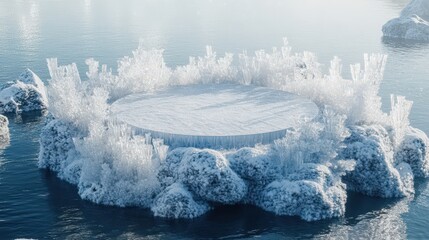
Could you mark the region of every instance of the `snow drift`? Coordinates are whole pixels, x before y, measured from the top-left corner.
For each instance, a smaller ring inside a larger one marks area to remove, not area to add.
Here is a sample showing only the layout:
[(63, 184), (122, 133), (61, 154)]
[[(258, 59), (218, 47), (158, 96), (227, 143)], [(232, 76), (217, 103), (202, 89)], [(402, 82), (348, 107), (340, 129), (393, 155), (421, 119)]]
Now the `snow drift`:
[[(133, 54), (118, 61), (118, 75), (93, 59), (86, 60), (89, 67), (86, 80), (82, 80), (75, 64), (58, 67), (57, 59), (48, 59), (48, 65), (51, 77), (48, 87), (49, 110), (52, 117), (42, 131), (38, 166), (57, 172), (59, 177), (76, 185), (81, 197), (96, 203), (120, 206), (139, 206), (151, 209), (156, 216), (176, 218), (194, 218), (221, 204), (251, 203), (280, 215), (295, 215), (309, 221), (342, 216), (345, 210), (346, 188), (369, 195), (385, 197), (411, 196), (414, 190), (413, 183), (414, 178), (428, 176), (428, 139), (425, 133), (410, 127), (408, 117), (412, 103), (403, 97), (392, 96), (391, 112), (385, 114), (381, 109), (381, 99), (378, 94), (386, 62), (386, 56), (377, 54), (364, 54), (364, 65), (356, 64), (351, 66), (352, 80), (343, 79), (341, 60), (335, 57), (331, 62), (328, 74), (323, 74), (315, 55), (309, 52), (293, 53), (286, 40), (281, 48), (274, 48), (272, 52), (258, 51), (253, 55), (239, 54), (237, 65), (233, 64), (234, 55), (228, 53), (219, 58), (211, 47), (207, 47), (207, 53), (205, 57), (191, 58), (189, 64), (172, 69), (166, 66), (160, 50), (148, 50), (140, 46)], [(152, 92), (171, 86), (208, 83), (213, 84), (235, 83), (247, 85), (251, 84), (294, 93), (313, 100), (319, 107), (319, 115), (313, 120), (287, 132), (284, 137), (272, 143), (237, 149), (221, 149), (175, 148), (165, 145), (162, 139), (154, 139), (148, 134), (134, 132), (127, 126), (114, 121), (110, 116), (110, 104), (119, 98), (133, 93)]]
[(397, 38), (404, 39), (422, 41), (429, 42), (429, 1), (425, 0), (412, 0), (401, 12), (400, 17), (393, 19), (389, 21), (383, 26), (382, 30), (385, 37)]

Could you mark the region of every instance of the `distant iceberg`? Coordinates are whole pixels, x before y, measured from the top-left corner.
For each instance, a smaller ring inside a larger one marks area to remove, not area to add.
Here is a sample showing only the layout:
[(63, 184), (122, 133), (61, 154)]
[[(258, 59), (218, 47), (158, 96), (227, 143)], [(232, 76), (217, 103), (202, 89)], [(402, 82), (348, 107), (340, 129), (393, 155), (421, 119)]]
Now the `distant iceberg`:
[[(384, 113), (381, 109), (381, 99), (378, 94), (386, 63), (386, 56), (378, 54), (365, 54), (363, 67), (359, 64), (351, 65), (351, 81), (341, 76), (342, 66), (340, 59), (336, 57), (331, 61), (329, 74), (323, 74), (314, 54), (309, 52), (293, 53), (286, 40), (280, 49), (274, 48), (272, 52), (256, 51), (254, 55), (240, 54), (234, 66), (232, 54), (226, 53), (224, 57), (218, 57), (211, 47), (207, 47), (206, 57), (190, 58), (190, 64), (171, 69), (165, 65), (161, 50), (148, 50), (140, 46), (131, 57), (125, 57), (118, 61), (118, 73), (114, 74), (106, 65), (101, 65), (93, 59), (86, 60), (90, 70), (86, 73), (87, 79), (82, 80), (75, 64), (59, 67), (56, 59), (48, 59), (48, 65), (51, 77), (47, 86), (51, 118), (41, 132), (39, 159), (39, 167), (56, 172), (59, 177), (77, 186), (81, 198), (100, 204), (119, 206), (136, 206), (151, 209), (156, 216), (172, 218), (195, 218), (222, 204), (252, 204), (279, 215), (298, 216), (307, 221), (312, 221), (344, 216), (347, 198), (346, 189), (368, 195), (382, 197), (412, 197), (414, 193), (414, 180), (419, 177), (429, 177), (429, 140), (425, 133), (410, 126), (408, 118), (413, 103), (400, 96), (392, 96), (390, 113)], [(134, 93), (153, 93), (155, 97), (158, 90), (170, 87), (194, 84), (222, 84), (226, 83), (261, 86), (293, 93), (312, 100), (318, 107), (318, 115), (312, 120), (286, 131), (285, 136), (272, 142), (234, 149), (215, 149), (170, 146), (146, 133), (133, 131), (132, 127), (112, 119), (111, 106), (114, 101)]]
[(429, 42), (429, 1), (425, 0), (412, 0), (401, 12), (400, 17), (393, 19), (389, 21), (383, 26), (382, 30), (385, 37), (404, 39)]
[(38, 110), (43, 110), (47, 108), (48, 104), (46, 89), (44, 84), (41, 80), (34, 72), (27, 68), (19, 77), (16, 81), (8, 83), (0, 88), (0, 113), (15, 113), (31, 111)]

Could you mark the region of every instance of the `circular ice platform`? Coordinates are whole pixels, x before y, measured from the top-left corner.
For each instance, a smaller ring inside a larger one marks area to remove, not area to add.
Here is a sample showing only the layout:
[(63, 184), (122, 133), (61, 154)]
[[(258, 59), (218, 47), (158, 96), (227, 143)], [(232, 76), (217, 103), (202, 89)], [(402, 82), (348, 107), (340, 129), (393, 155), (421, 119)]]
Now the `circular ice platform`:
[(175, 86), (158, 92), (133, 94), (118, 100), (112, 104), (111, 109), (112, 117), (121, 122), (128, 124), (140, 133), (150, 133), (153, 138), (163, 138), (165, 143), (173, 147), (226, 148), (234, 148), (246, 146), (252, 146), (258, 143), (269, 143), (284, 136), (288, 129), (295, 128), (301, 124), (314, 118), (318, 113), (318, 107), (310, 100), (287, 92), (261, 87), (226, 84)]

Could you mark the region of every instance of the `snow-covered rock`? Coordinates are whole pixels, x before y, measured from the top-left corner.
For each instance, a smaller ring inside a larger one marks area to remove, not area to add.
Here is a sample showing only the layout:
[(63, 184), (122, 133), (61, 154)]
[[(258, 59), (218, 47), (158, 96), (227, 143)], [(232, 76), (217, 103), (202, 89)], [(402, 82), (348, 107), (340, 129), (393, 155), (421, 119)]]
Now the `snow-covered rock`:
[(248, 188), (248, 192), (246, 196), (243, 200), (244, 203), (248, 203), (255, 204), (260, 201), (261, 193), (266, 186), (273, 181), (281, 177), (281, 171), (279, 165), (274, 156), (271, 147), (268, 145), (261, 145), (253, 148), (245, 147), (238, 150), (226, 154), (226, 158), (229, 160), (231, 168), (244, 180)]
[(2, 115), (0, 115), (0, 144), (2, 143), (9, 142), (10, 137), (9, 132), (9, 126), (8, 128), (9, 123), (8, 118)]
[(241, 201), (247, 192), (247, 187), (243, 180), (230, 168), (228, 160), (219, 152), (208, 149), (202, 149), (189, 148), (184, 155), (178, 170), (180, 180), (189, 187), (189, 189), (199, 197), (207, 201), (216, 202), (226, 204), (233, 204)]
[(270, 182), (279, 176), (280, 172), (279, 166), (276, 162), (269, 146), (265, 145), (261, 145), (254, 148), (246, 147), (239, 149), (239, 150), (226, 155), (226, 156), (230, 163), (230, 167), (242, 178), (246, 180), (262, 182)]
[(386, 37), (405, 39), (421, 41), (429, 41), (429, 0), (412, 0), (402, 11), (400, 17), (391, 20), (386, 23), (382, 28), (383, 34)]
[(171, 218), (194, 218), (199, 216), (205, 213), (210, 210), (210, 206), (206, 203), (202, 201), (196, 201), (192, 195), (183, 184), (179, 183), (174, 183), (159, 194), (155, 200), (151, 208), (155, 216)]
[(414, 176), (419, 177), (429, 177), (429, 140), (427, 135), (422, 131), (418, 129), (410, 127), (403, 140), (395, 153), (395, 160), (398, 162), (405, 162), (409, 164), (413, 172)]
[(77, 137), (78, 133), (77, 129), (72, 124), (64, 122), (60, 120), (53, 119), (46, 124), (42, 129), (41, 133), (40, 142), (39, 160), (38, 163), (40, 168), (46, 168), (56, 172), (61, 178), (67, 177), (67, 180), (73, 183), (77, 183), (80, 171), (75, 168), (80, 166), (77, 163), (70, 166), (69, 165), (74, 159), (76, 152), (73, 138)]
[(37, 75), (29, 69), (26, 69), (19, 77), (15, 82), (10, 82), (3, 86), (0, 91), (0, 112), (6, 113), (19, 112), (23, 112), (37, 110), (43, 110), (47, 108), (48, 104), (47, 96), (45, 87), (43, 83)]
[(331, 172), (326, 166), (318, 164), (304, 164), (301, 169), (285, 179), (281, 180), (277, 180), (269, 184), (262, 193), (262, 199), (259, 205), (266, 210), (273, 212), (278, 215), (298, 216), (307, 221), (312, 221), (342, 216), (345, 212), (345, 204), (347, 198), (345, 186), (341, 181), (335, 181)]
[(178, 170), (181, 162), (184, 155), (188, 149), (189, 148), (177, 148), (170, 151), (169, 151), (165, 159), (161, 164), (158, 172), (157, 177), (162, 187), (166, 187), (178, 181), (179, 181)]
[(427, 0), (411, 0), (411, 1), (401, 12), (401, 16), (408, 16), (417, 15), (423, 18), (428, 19), (429, 19), (429, 1)]
[(370, 125), (368, 126), (357, 126), (351, 127), (351, 135), (345, 141), (347, 146), (342, 152), (341, 157), (345, 159), (354, 159), (356, 163), (355, 169), (347, 174), (344, 178), (347, 188), (371, 196), (388, 197), (401, 197), (410, 195), (414, 192), (413, 181), (413, 175), (410, 166), (406, 163), (402, 163), (395, 165), (393, 156), (394, 154), (393, 144), (386, 129), (380, 125)]

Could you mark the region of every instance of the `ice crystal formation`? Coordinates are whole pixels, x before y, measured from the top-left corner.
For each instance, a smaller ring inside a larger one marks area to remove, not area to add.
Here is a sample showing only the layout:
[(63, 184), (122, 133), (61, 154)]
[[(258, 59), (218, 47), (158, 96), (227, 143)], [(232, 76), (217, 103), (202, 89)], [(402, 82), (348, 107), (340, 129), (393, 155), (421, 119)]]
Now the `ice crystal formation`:
[[(191, 58), (189, 64), (172, 69), (165, 65), (161, 50), (148, 50), (141, 46), (130, 56), (118, 60), (117, 75), (105, 65), (101, 65), (92, 58), (86, 61), (89, 67), (86, 79), (82, 80), (75, 64), (59, 66), (56, 59), (48, 59), (50, 77), (47, 89), (51, 119), (42, 130), (39, 160), (39, 166), (58, 173), (59, 177), (77, 186), (81, 198), (102, 204), (121, 206), (137, 206), (151, 209), (156, 216), (175, 218), (193, 218), (201, 215), (220, 204), (253, 204), (279, 215), (298, 216), (308, 221), (344, 216), (347, 189), (372, 196), (387, 197), (411, 196), (414, 191), (413, 180), (418, 177), (427, 177), (429, 172), (428, 139), (425, 133), (409, 125), (408, 117), (412, 103), (401, 96), (392, 96), (392, 107), (389, 113), (381, 111), (381, 99), (378, 94), (386, 62), (386, 56), (378, 54), (364, 54), (364, 64), (351, 65), (352, 79), (344, 79), (341, 73), (342, 67), (340, 59), (336, 57), (331, 61), (329, 73), (323, 74), (315, 55), (309, 52), (293, 53), (286, 40), (281, 48), (274, 48), (272, 52), (261, 50), (252, 55), (240, 54), (234, 62), (234, 54), (227, 53), (222, 57), (218, 57), (211, 47), (207, 47), (207, 56)], [(110, 113), (111, 103), (132, 93), (155, 92), (168, 87), (195, 84), (222, 84), (226, 83), (255, 85), (293, 93), (312, 100), (318, 105), (319, 113), (316, 118), (286, 132), (285, 136), (270, 143), (234, 149), (175, 148), (147, 134), (134, 132), (131, 128), (112, 119)]]

